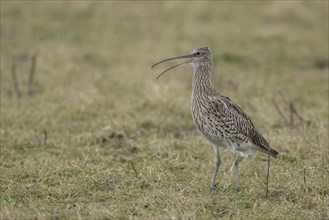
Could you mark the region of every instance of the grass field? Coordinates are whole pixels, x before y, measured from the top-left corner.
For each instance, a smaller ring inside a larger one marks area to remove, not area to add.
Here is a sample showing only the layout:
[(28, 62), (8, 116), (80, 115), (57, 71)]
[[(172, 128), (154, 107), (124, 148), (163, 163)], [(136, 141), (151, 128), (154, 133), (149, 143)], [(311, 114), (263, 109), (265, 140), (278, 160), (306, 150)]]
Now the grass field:
[[(1, 1), (1, 104), (0, 219), (202, 219), (220, 218), (246, 219), (328, 219), (329, 215), (328, 76), (328, 1), (178, 2), (44, 1)], [(233, 153), (223, 150), (217, 190), (210, 192), (209, 188), (215, 165), (215, 158), (212, 147), (194, 128), (189, 107), (191, 88), (191, 68), (187, 65), (171, 71), (157, 81), (154, 77), (171, 64), (165, 64), (150, 70), (152, 64), (164, 58), (185, 54), (200, 46), (209, 46), (213, 53), (214, 63), (213, 84), (238, 104), (250, 117), (258, 128), (280, 154), (278, 160), (271, 160), (269, 196), (265, 198), (265, 181), (268, 157), (260, 153), (240, 161), (240, 193), (234, 193)], [(28, 85), (33, 55), (36, 57), (34, 77), (29, 92)], [(293, 104), (297, 113), (291, 122), (289, 102)], [(13, 66), (16, 70), (18, 90), (14, 87)]]

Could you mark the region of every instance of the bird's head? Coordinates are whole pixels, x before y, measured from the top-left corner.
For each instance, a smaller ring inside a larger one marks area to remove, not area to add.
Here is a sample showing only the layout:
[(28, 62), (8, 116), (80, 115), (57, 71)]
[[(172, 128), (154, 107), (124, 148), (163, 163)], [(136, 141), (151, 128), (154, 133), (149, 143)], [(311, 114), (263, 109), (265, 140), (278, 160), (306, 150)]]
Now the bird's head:
[(175, 57), (166, 59), (158, 62), (151, 66), (151, 68), (152, 68), (157, 65), (164, 62), (177, 59), (184, 59), (182, 58), (188, 59), (173, 66), (172, 66), (161, 73), (157, 78), (157, 79), (162, 75), (168, 71), (180, 65), (187, 63), (192, 65), (193, 69), (197, 69), (202, 66), (206, 66), (211, 67), (212, 63), (212, 55), (210, 49), (207, 47), (200, 47), (202, 48), (198, 48), (194, 49), (190, 54)]

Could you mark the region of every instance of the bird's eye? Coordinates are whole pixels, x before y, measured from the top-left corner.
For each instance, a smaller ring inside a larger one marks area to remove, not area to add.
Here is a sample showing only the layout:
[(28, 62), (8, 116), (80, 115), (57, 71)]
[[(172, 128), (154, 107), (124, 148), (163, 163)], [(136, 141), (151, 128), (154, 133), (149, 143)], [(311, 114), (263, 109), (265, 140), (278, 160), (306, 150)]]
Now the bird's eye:
[(200, 52), (196, 52), (195, 55), (198, 56), (202, 54)]

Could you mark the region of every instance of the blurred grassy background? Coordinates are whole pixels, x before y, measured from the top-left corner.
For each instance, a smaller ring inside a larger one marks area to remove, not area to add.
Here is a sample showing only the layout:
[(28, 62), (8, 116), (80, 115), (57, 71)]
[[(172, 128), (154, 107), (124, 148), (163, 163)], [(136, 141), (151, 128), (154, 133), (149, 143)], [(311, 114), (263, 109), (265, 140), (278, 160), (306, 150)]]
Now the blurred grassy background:
[[(1, 1), (1, 170), (0, 189), (1, 219), (38, 218), (42, 219), (55, 218), (65, 219), (78, 218), (222, 218), (284, 218), (323, 219), (329, 217), (328, 112), (328, 1), (315, 1), (165, 2), (49, 1)], [(212, 147), (194, 128), (189, 109), (191, 86), (191, 68), (187, 66), (173, 70), (159, 80), (154, 79), (169, 63), (151, 70), (149, 66), (163, 58), (185, 54), (200, 46), (209, 46), (213, 53), (214, 63), (213, 84), (243, 108), (281, 156), (278, 160), (272, 161), (269, 199), (264, 199), (264, 186), (267, 157), (261, 154), (242, 160), (240, 175), (242, 193), (233, 194), (232, 152), (222, 151), (223, 161), (218, 179), (220, 187), (214, 193), (208, 190), (215, 163)], [(291, 124), (285, 122), (272, 103), (273, 98), (285, 116), (289, 118), (288, 102), (292, 102), (304, 121)], [(37, 57), (35, 76), (33, 83), (34, 95), (26, 94), (32, 55)], [(15, 62), (22, 97), (18, 98), (13, 87), (12, 66)]]

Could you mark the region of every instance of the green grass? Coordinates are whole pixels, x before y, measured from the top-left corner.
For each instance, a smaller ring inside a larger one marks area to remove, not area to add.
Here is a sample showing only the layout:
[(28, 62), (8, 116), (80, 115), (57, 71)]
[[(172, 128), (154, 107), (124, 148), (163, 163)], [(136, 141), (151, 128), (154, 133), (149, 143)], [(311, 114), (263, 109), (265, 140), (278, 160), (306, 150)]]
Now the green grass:
[[(329, 219), (328, 107), (328, 1), (210, 2), (154, 2), (60, 1), (1, 1), (1, 126), (0, 219), (124, 219), (129, 218), (150, 219), (209, 219), (217, 218), (252, 219)], [(233, 153), (223, 150), (217, 190), (210, 192), (209, 187), (215, 164), (212, 147), (194, 128), (189, 109), (191, 86), (191, 68), (187, 66), (173, 70), (158, 80), (154, 79), (169, 63), (150, 70), (151, 65), (163, 58), (184, 54), (197, 47), (208, 45), (211, 49), (214, 57), (213, 84), (243, 108), (274, 148), (280, 152), (279, 158), (271, 161), (270, 190), (268, 199), (264, 197), (267, 156), (259, 153), (240, 162), (241, 193), (233, 193), (234, 183)], [(288, 125), (272, 104), (274, 98), (282, 112), (289, 118), (288, 102), (292, 101), (305, 122)], [(34, 96), (26, 94), (30, 65), (29, 58), (34, 54), (38, 54), (34, 83)], [(22, 97), (17, 99), (12, 81), (11, 66), (18, 56), (26, 56), (17, 65), (17, 75)]]

